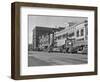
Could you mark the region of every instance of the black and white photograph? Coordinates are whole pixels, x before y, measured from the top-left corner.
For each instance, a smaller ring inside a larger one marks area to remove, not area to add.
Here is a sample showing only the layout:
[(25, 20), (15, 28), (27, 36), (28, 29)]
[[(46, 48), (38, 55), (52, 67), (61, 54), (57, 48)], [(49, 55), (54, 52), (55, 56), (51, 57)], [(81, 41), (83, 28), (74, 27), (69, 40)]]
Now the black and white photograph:
[(87, 64), (88, 62), (88, 17), (84, 17), (70, 16), (61, 16), (43, 15), (28, 15), (28, 65), (29, 67), (34, 66), (47, 66), (64, 65), (74, 65)]
[(12, 44), (11, 57), (11, 75), (12, 79), (20, 80), (25, 79), (33, 79), (46, 78), (63, 77), (76, 76), (93, 75), (97, 75), (97, 57), (98, 59), (97, 52), (97, 35), (98, 37), (97, 32), (98, 31), (97, 24), (97, 7), (91, 6), (66, 5), (60, 4), (53, 4), (37, 3), (17, 2), (13, 2), (11, 8), (12, 10), (11, 15), (12, 13), (11, 23), (12, 21), (11, 30), (11, 34), (12, 40), (11, 46)]

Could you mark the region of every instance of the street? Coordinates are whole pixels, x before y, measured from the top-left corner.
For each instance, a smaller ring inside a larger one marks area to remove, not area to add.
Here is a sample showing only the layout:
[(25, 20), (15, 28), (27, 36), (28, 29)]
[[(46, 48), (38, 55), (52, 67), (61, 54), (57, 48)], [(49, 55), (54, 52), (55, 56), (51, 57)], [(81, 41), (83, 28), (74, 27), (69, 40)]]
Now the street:
[(87, 60), (87, 56), (85, 53), (84, 55), (80, 54), (64, 53), (52, 52), (49, 52), (51, 53), (45, 52), (31, 51), (29, 51), (28, 54), (28, 66), (43, 66), (58, 65), (73, 65), (82, 64), (86, 64), (88, 59)]

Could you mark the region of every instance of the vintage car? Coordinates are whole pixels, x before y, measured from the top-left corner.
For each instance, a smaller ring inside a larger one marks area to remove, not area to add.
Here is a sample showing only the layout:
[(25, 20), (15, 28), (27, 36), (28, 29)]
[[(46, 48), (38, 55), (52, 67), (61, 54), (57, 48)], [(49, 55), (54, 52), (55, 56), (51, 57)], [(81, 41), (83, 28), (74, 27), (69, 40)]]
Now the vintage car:
[(78, 53), (87, 54), (88, 52), (88, 47), (86, 46), (83, 47), (78, 50)]

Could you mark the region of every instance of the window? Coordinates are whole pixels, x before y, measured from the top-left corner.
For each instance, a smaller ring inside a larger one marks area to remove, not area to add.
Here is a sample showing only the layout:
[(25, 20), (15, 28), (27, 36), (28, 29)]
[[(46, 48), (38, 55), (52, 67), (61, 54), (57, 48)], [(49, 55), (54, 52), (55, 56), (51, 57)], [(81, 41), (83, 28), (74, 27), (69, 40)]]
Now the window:
[(81, 36), (84, 36), (84, 29), (81, 29)]
[(79, 39), (76, 40), (78, 41), (83, 41), (85, 39), (83, 38)]
[(79, 30), (77, 30), (77, 37), (79, 37)]
[(58, 40), (59, 39), (62, 37), (58, 36)]
[(74, 36), (74, 32), (73, 32), (69, 34), (69, 38), (70, 37)]
[(63, 34), (63, 38), (66, 38), (66, 34)]

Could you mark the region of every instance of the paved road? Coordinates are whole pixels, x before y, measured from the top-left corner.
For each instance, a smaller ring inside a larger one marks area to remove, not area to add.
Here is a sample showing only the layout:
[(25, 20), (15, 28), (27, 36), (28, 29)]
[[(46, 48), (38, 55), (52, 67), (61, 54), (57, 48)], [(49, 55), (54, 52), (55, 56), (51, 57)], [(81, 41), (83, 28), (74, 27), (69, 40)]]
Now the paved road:
[(42, 66), (53, 65), (45, 61), (39, 59), (32, 56), (27, 57), (29, 58), (28, 61), (29, 62), (28, 66)]
[(35, 52), (29, 52), (28, 59), (28, 66), (41, 66), (56, 65), (69, 65), (82, 64), (86, 64), (87, 62), (87, 55), (77, 54), (62, 53), (56, 53), (58, 52), (54, 53), (56, 52), (51, 53), (45, 52), (39, 52), (33, 51)]

